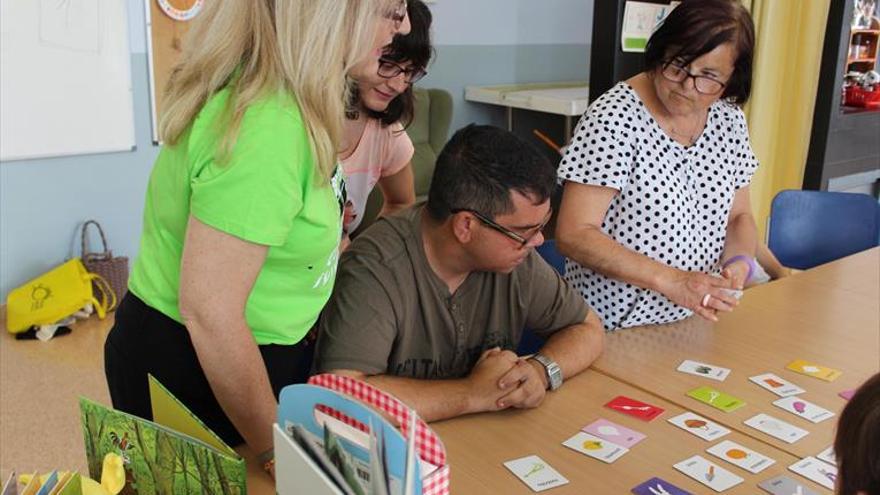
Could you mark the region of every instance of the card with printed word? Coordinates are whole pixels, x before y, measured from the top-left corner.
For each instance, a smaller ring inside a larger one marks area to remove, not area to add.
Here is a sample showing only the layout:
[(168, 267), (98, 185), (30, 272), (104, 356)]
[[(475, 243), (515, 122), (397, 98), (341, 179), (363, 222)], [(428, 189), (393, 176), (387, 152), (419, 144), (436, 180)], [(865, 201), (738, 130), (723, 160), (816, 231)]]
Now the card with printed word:
[(772, 373), (767, 373), (751, 377), (750, 376), (749, 380), (767, 390), (781, 397), (786, 397), (801, 394), (805, 392), (804, 389)]
[(661, 415), (665, 411), (662, 408), (632, 399), (625, 396), (619, 396), (604, 405), (610, 408), (622, 413), (631, 415), (645, 421), (650, 421)]
[(828, 419), (836, 415), (834, 413), (798, 397), (786, 397), (773, 402), (774, 405), (784, 410), (814, 423), (818, 423)]
[(820, 495), (798, 481), (785, 476), (778, 476), (761, 482), (758, 487), (772, 495)]
[(722, 492), (743, 482), (744, 479), (698, 455), (692, 457), (674, 465), (673, 467), (695, 480), (707, 486), (717, 492)]
[(628, 449), (614, 443), (584, 432), (579, 432), (564, 442), (563, 445), (586, 455), (607, 463), (612, 463), (628, 452)]
[(707, 452), (719, 458), (755, 474), (759, 473), (774, 464), (775, 460), (745, 447), (735, 442), (729, 440), (725, 440), (708, 449)]
[(690, 360), (684, 360), (677, 369), (678, 371), (719, 381), (724, 381), (731, 371), (730, 369), (720, 367), (699, 362)]
[(795, 372), (830, 382), (838, 378), (842, 373), (841, 371), (812, 363), (800, 359), (792, 362), (787, 365), (786, 368)]
[(692, 495), (692, 494), (658, 477), (654, 477), (643, 483), (633, 488), (631, 492), (636, 495)]
[(833, 491), (837, 475), (837, 468), (813, 457), (807, 457), (789, 467), (790, 470), (815, 482)]
[(538, 492), (570, 483), (569, 481), (538, 456), (533, 455), (505, 462), (503, 465), (534, 491)]
[(744, 424), (783, 441), (787, 443), (794, 443), (809, 434), (809, 432), (766, 414), (761, 413), (745, 421)]
[(701, 438), (708, 441), (712, 441), (722, 437), (730, 433), (729, 429), (691, 412), (686, 412), (667, 420), (672, 424)]
[(819, 459), (828, 463), (832, 465), (836, 465), (836, 459), (833, 446), (830, 446), (824, 450), (816, 456)]
[(703, 386), (688, 392), (687, 395), (691, 397), (718, 409), (725, 412), (731, 412), (740, 408), (746, 405), (744, 401), (719, 391), (707, 386)]
[(600, 419), (581, 429), (583, 431), (612, 442), (626, 448), (631, 448), (646, 437), (645, 434), (635, 431), (604, 419)]

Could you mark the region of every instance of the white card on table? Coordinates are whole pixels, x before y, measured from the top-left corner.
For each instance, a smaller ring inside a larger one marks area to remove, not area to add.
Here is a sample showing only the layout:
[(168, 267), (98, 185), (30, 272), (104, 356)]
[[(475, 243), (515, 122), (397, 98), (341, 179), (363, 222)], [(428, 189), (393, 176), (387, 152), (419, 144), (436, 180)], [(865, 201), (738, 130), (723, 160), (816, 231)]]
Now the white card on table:
[(791, 413), (815, 423), (819, 423), (836, 415), (832, 412), (798, 397), (786, 397), (774, 401), (773, 405), (777, 406)]
[(729, 440), (725, 440), (708, 449), (707, 452), (728, 462), (744, 469), (752, 473), (759, 473), (770, 466), (776, 461), (768, 457)]
[(743, 479), (717, 465), (698, 455), (697, 455), (676, 464), (673, 467), (690, 477), (709, 487), (717, 492), (721, 492), (739, 484), (743, 482)]
[(569, 481), (538, 456), (533, 455), (505, 462), (503, 465), (534, 491), (538, 492), (559, 486), (569, 483)]
[(691, 412), (686, 412), (667, 420), (672, 424), (701, 438), (708, 441), (712, 441), (722, 437), (730, 433), (729, 429)]
[(761, 413), (743, 422), (749, 426), (790, 444), (799, 440), (810, 433), (809, 432), (766, 414)]
[(731, 371), (730, 369), (724, 368), (690, 360), (684, 360), (677, 369), (678, 371), (712, 379), (719, 381), (724, 381)]
[(761, 375), (757, 375), (749, 378), (749, 380), (767, 390), (781, 397), (786, 397), (800, 394), (805, 392), (804, 389), (772, 373), (766, 373)]
[(612, 463), (629, 451), (627, 449), (614, 443), (584, 432), (579, 432), (564, 442), (563, 445), (579, 452), (607, 463)]
[(814, 457), (807, 457), (790, 466), (790, 470), (807, 478), (831, 490), (834, 489), (835, 482), (837, 475), (837, 468), (831, 465), (819, 460)]
[(830, 446), (824, 450), (816, 456), (819, 459), (828, 463), (832, 465), (836, 465), (836, 458), (834, 452), (833, 446)]
[(761, 482), (758, 486), (765, 491), (774, 495), (818, 495), (817, 493), (803, 484), (791, 478), (784, 476), (778, 476)]

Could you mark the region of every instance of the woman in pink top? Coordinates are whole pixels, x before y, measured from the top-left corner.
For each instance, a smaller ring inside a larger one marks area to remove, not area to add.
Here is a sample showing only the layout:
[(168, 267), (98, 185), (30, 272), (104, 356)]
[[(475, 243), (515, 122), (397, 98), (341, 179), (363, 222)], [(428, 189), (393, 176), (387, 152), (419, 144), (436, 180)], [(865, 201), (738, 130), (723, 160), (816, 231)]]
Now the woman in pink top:
[(432, 55), (429, 31), (432, 18), (429, 8), (420, 0), (409, 0), (407, 7), (411, 28), (407, 35), (397, 35), (380, 60), (378, 71), (367, 64), (356, 65), (351, 74), (358, 84), (351, 110), (346, 121), (340, 158), (346, 176), (347, 208), (343, 227), (346, 234), (352, 233), (361, 223), (369, 194), (378, 182), (385, 200), (380, 215), (390, 215), (415, 203), (414, 179), (411, 164), (414, 146), (403, 128), (412, 121), (414, 105), (412, 84), (426, 75), (425, 69)]

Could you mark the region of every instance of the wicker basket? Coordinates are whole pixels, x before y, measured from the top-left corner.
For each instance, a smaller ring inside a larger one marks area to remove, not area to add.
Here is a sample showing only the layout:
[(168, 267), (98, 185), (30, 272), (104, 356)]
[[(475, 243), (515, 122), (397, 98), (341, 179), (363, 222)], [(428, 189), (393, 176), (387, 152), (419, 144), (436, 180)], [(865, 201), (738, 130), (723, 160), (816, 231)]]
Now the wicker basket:
[[(105, 235), (99, 223), (94, 220), (88, 220), (83, 224), (81, 233), (82, 253), (82, 261), (88, 271), (99, 275), (107, 281), (116, 297), (107, 311), (114, 310), (127, 292), (127, 287), (129, 271), (127, 257), (114, 257), (111, 251), (108, 247)], [(95, 225), (100, 235), (103, 247), (103, 252), (87, 252), (87, 233), (89, 225)]]

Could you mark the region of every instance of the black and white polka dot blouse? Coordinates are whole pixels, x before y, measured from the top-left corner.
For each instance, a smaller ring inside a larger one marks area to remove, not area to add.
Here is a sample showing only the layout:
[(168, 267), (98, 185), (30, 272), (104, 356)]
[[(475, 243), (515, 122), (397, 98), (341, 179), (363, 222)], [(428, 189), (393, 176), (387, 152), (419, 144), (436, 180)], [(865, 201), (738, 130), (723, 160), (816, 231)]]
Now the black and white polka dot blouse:
[[(628, 84), (621, 82), (597, 99), (582, 117), (558, 169), (559, 180), (613, 188), (619, 192), (611, 202), (602, 225), (603, 232), (625, 247), (676, 268), (689, 271), (718, 272), (718, 263), (723, 250), (729, 213), (735, 190), (748, 185), (758, 164), (750, 146), (744, 114), (738, 107), (719, 100), (710, 107), (704, 132), (692, 146), (686, 147), (675, 141), (660, 128), (636, 93)], [(691, 311), (675, 304), (659, 293), (606, 277), (568, 259), (566, 263), (566, 278), (601, 316), (607, 330), (674, 321), (690, 316)]]

